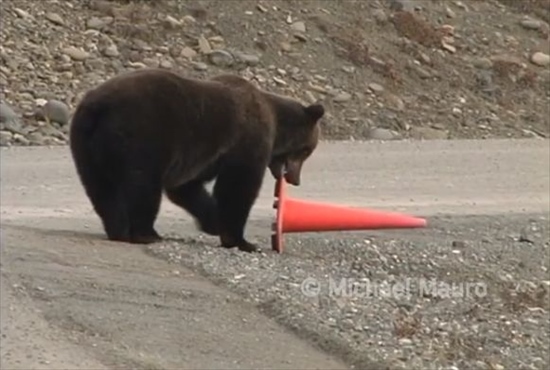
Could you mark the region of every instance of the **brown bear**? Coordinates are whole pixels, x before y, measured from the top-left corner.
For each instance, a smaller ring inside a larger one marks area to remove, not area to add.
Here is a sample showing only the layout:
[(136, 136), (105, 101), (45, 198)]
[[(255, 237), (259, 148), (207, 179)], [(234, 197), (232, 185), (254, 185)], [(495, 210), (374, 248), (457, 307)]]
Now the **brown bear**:
[[(259, 248), (245, 239), (244, 230), (251, 209), (258, 196), (267, 167), (276, 179), (282, 176), (292, 185), (299, 186), (302, 165), (316, 148), (319, 136), (319, 122), (325, 112), (321, 104), (304, 105), (293, 99), (264, 91), (239, 76), (222, 75), (206, 80), (188, 78), (164, 69), (141, 69), (116, 76), (87, 92), (78, 105), (72, 119), (70, 130), (70, 150), (82, 185), (102, 223), (109, 240), (145, 244), (162, 240), (154, 226), (164, 191), (170, 201), (187, 211), (195, 220), (203, 232), (220, 237), (222, 247), (252, 252)], [(215, 180), (213, 195), (207, 192), (205, 184)]]

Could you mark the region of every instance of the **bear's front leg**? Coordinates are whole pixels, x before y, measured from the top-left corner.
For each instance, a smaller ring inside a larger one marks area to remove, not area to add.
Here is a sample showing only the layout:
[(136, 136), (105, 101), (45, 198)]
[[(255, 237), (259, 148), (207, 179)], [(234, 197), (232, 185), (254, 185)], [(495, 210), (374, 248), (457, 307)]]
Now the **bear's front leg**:
[(167, 196), (170, 201), (187, 211), (195, 220), (200, 230), (212, 236), (219, 236), (218, 219), (216, 202), (206, 190), (203, 181), (196, 180), (178, 187), (166, 188), (165, 191)]
[(259, 194), (266, 168), (265, 164), (232, 164), (226, 163), (220, 170), (214, 188), (214, 196), (216, 200), (218, 210), (220, 238), (222, 246), (226, 248), (231, 248), (236, 247), (243, 251), (250, 252), (254, 252), (258, 251), (258, 247), (254, 244), (247, 241), (244, 236), (245, 227), (252, 207)]

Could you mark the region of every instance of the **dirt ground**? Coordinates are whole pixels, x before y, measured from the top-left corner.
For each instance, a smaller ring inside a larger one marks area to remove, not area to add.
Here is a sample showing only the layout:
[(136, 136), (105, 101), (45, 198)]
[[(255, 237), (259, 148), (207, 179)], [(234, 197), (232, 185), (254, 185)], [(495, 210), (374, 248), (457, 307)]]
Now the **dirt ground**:
[[(165, 202), (156, 227), (168, 240), (145, 248), (106, 242), (99, 223), (80, 188), (66, 147), (9, 148), (1, 151), (1, 252), (1, 369), (98, 369), (107, 368), (172, 369), (307, 369), (548, 369), (549, 329), (549, 266), (550, 148), (547, 140), (496, 141), (488, 140), (373, 143), (323, 143), (305, 170), (308, 184), (290, 191), (293, 197), (405, 212), (428, 218), (428, 229), (285, 235), (285, 252), (280, 256), (269, 251), (269, 231), (273, 216), (273, 181), (268, 177), (246, 233), (264, 247), (263, 253), (253, 255), (218, 249), (216, 240), (197, 233), (191, 220), (174, 206)], [(338, 285), (346, 278), (344, 290), (331, 289), (331, 278)], [(440, 283), (437, 288), (417, 285), (423, 281)], [(407, 283), (399, 294), (387, 289)]]
[(122, 71), (147, 67), (170, 68), (201, 79), (220, 73), (237, 73), (256, 82), (261, 87), (293, 96), (305, 101), (322, 101), (328, 108), (323, 136), (330, 139), (426, 139), (548, 137), (550, 131), (549, 0), (474, 0), (462, 1), (420, 0), (328, 1), (312, 0), (257, 1), (245, 0), (157, 1), (89, 0), (85, 1), (31, 0), (4, 0), (2, 4), (2, 28), (0, 34), (0, 47), (2, 98), (14, 111), (11, 115), (20, 118), (17, 122), (2, 123), (0, 145), (41, 145), (66, 143), (67, 123), (64, 115), (48, 125), (40, 108), (49, 99), (61, 101), (71, 111), (87, 89)]

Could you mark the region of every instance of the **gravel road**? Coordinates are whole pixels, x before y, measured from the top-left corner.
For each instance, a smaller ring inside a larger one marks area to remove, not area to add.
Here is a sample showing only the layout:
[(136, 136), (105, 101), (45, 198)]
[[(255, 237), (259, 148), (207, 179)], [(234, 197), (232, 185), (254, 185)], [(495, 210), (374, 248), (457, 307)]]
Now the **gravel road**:
[(289, 189), (291, 196), (357, 206), (404, 211), (428, 218), (427, 229), (342, 233), (286, 234), (285, 253), (277, 256), (268, 249), (273, 183), (268, 177), (248, 229), (249, 236), (265, 245), (265, 253), (251, 255), (214, 248), (216, 240), (196, 233), (190, 218), (165, 201), (158, 222), (158, 230), (170, 239), (144, 248), (105, 241), (100, 225), (78, 183), (67, 148), (17, 147), (2, 150), (1, 185), (2, 220), (1, 369), (201, 368), (206, 369), (297, 368), (444, 369), (548, 369), (550, 290), (549, 264), (550, 152), (548, 140), (369, 142), (324, 143), (305, 169), (303, 186)]

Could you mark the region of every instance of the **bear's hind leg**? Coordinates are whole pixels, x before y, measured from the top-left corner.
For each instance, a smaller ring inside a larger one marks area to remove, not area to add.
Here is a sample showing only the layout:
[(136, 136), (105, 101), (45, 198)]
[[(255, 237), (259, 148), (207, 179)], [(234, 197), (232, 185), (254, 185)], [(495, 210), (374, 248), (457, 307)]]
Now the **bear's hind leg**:
[(219, 216), (220, 238), (223, 247), (227, 248), (238, 247), (241, 251), (254, 252), (259, 249), (256, 245), (247, 241), (244, 236), (244, 232), (250, 211), (259, 193), (265, 172), (265, 165), (234, 165), (226, 164), (221, 170), (216, 181), (214, 188), (214, 194), (218, 207)]
[(130, 228), (130, 243), (139, 244), (150, 244), (162, 240), (162, 237), (155, 231), (154, 224), (159, 211), (162, 197), (162, 189), (160, 177), (147, 177), (140, 175), (129, 177), (125, 187), (125, 195)]
[(94, 208), (100, 217), (105, 231), (109, 240), (119, 242), (130, 242), (130, 226), (123, 199), (119, 194), (110, 194), (108, 197), (104, 198), (97, 202), (97, 207), (94, 203)]
[(86, 167), (82, 166), (78, 168), (85, 191), (95, 211), (101, 220), (103, 227), (108, 239), (112, 241), (128, 242), (130, 235), (129, 221), (127, 215), (126, 209), (121, 187), (116, 179), (110, 178), (104, 173), (98, 171), (94, 172), (92, 166)]
[(200, 230), (210, 235), (215, 236), (219, 236), (217, 209), (215, 200), (207, 191), (204, 186), (204, 181), (195, 180), (180, 186), (172, 188), (166, 188), (165, 191), (168, 198), (173, 203), (187, 211), (196, 221)]

